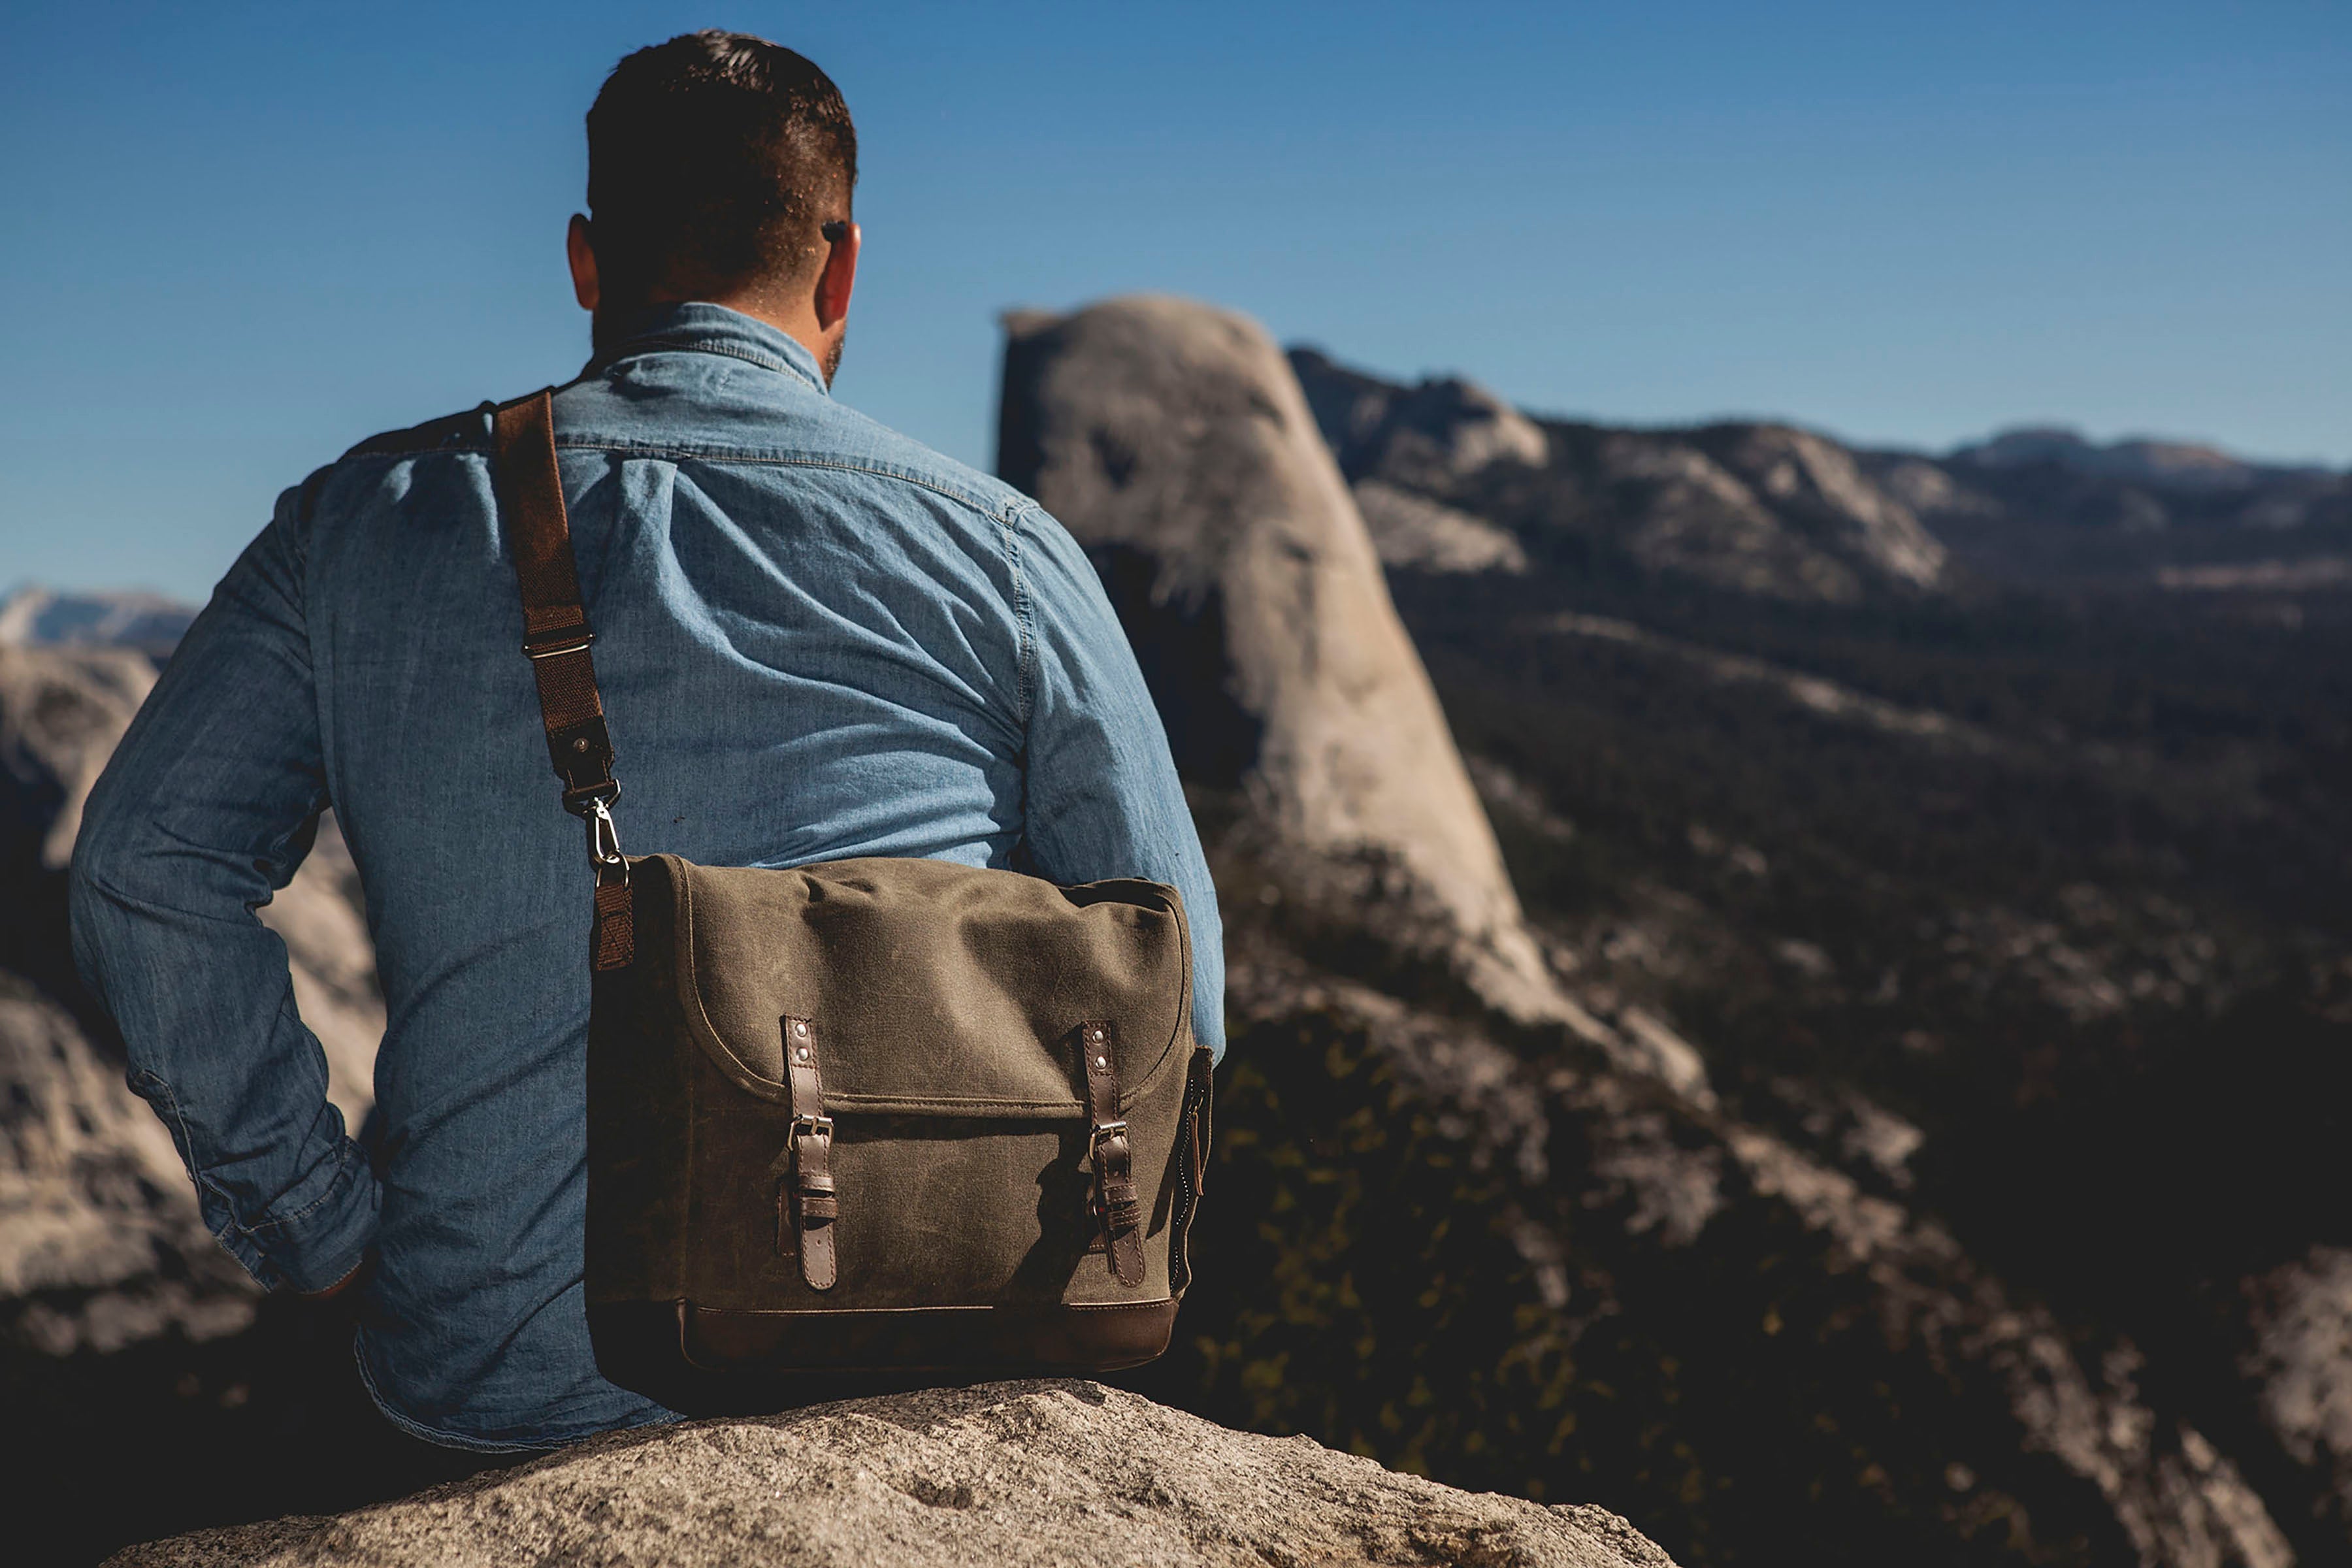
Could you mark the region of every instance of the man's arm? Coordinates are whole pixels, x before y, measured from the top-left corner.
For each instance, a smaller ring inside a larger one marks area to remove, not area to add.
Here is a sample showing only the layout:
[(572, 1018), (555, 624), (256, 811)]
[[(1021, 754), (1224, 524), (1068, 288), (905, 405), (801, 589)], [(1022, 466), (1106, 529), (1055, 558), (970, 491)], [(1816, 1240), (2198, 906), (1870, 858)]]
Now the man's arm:
[(310, 646), (305, 626), (296, 492), (289, 491), (192, 626), (109, 764), (88, 803), (71, 868), (70, 903), (74, 952), (84, 980), (110, 1011), (129, 1047), (129, 1083), (163, 1118), (193, 1176), (205, 1218), (226, 1248), (264, 1285), (319, 1292), (345, 1280), (361, 1262), (375, 1231), (379, 1185), (327, 1096), (326, 1057), (297, 1015), (285, 945), (254, 912), (288, 881), (309, 849), (326, 800)]
[(1193, 1026), (1196, 1038), (1221, 1059), (1224, 1049), (1223, 935), (1215, 893), (1160, 721), (1123, 629), (1085, 554), (1059, 524), (1040, 513), (1024, 515), (1018, 535), (1019, 569), (1026, 593), (1030, 652), (1025, 822), (1036, 872), (1063, 885), (1131, 876), (1174, 885), (1183, 899), (1194, 951)]

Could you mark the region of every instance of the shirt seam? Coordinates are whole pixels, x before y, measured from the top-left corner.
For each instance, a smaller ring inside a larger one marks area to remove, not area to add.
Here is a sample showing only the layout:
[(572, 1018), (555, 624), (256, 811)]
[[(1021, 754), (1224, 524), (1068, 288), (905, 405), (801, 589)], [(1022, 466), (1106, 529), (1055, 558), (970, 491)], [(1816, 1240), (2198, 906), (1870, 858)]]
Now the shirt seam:
[[(815, 456), (761, 455), (702, 448), (680, 443), (643, 444), (625, 441), (559, 440), (558, 450), (604, 452), (633, 457), (772, 467), (791, 467), (829, 469), (889, 479), (936, 493), (1002, 525), (1010, 524), (1024, 509), (1015, 500), (992, 505), (969, 491), (904, 469)], [(467, 455), (490, 458), (488, 448), (469, 445), (421, 447), (404, 451), (360, 453), (342, 461), (405, 460), (434, 455)]]
[(331, 1149), (330, 1155), (337, 1167), (325, 1190), (319, 1197), (294, 1213), (282, 1216), (272, 1215), (257, 1223), (242, 1226), (245, 1234), (257, 1247), (268, 1250), (262, 1233), (271, 1233), (271, 1239), (285, 1238), (289, 1230), (326, 1205), (352, 1183), (354, 1163), (346, 1146), (350, 1141), (346, 1138)]
[(1012, 584), (1013, 606), (1019, 636), (1018, 670), (1016, 699), (1024, 737), (1024, 752), (1027, 751), (1027, 732), (1034, 709), (1036, 677), (1036, 644), (1033, 602), (1029, 593), (1021, 553), (1020, 524), (1026, 522), (1032, 509), (1014, 509), (1002, 526)]
[(213, 1195), (228, 1220), (214, 1233), (224, 1240), (232, 1236), (250, 1243), (258, 1252), (269, 1253), (264, 1232), (275, 1239), (330, 1203), (352, 1181), (352, 1164), (348, 1137), (330, 1146), (325, 1156), (338, 1167), (320, 1195), (289, 1215), (277, 1215), (264, 1204), (259, 1220), (248, 1220), (229, 1191), (215, 1177), (213, 1164), (198, 1160), (184, 1109), (170, 1080), (152, 1069), (142, 1068), (135, 1072), (151, 1088), (143, 1099), (160, 1095), (169, 1114), (169, 1126), (175, 1131), (182, 1157), (193, 1183)]

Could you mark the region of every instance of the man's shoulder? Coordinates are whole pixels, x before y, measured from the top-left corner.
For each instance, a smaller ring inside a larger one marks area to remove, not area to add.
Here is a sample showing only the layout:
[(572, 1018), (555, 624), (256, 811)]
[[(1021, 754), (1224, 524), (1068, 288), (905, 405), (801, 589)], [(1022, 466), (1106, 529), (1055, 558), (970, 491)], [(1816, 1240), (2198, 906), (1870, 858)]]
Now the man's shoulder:
[(835, 439), (829, 444), (842, 462), (863, 471), (925, 489), (961, 501), (1000, 522), (1012, 523), (1035, 510), (1035, 502), (1010, 484), (939, 452), (921, 442), (845, 405), (834, 404)]
[[(834, 471), (944, 498), (998, 524), (1026, 530), (1045, 521), (1034, 500), (1008, 483), (946, 455), (842, 403), (822, 399), (814, 419), (794, 422), (787, 432), (763, 421), (725, 416), (644, 428), (618, 410), (603, 407), (602, 387), (593, 378), (556, 389), (559, 445), (631, 450), (683, 459)], [(439, 453), (487, 453), (491, 446), (491, 402), (372, 436), (353, 445), (304, 486), (312, 490), (334, 468), (368, 459), (413, 458)]]
[(369, 437), (347, 448), (339, 458), (311, 471), (300, 483), (283, 493), (281, 506), (291, 505), (296, 521), (305, 528), (312, 522), (322, 499), (340, 472), (369, 459), (414, 458), (439, 452), (488, 452), (490, 445), (490, 416), (494, 405), (486, 402), (472, 408)]
[(840, 475), (883, 493), (898, 487), (946, 499), (1000, 525), (1013, 523), (1036, 504), (1016, 489), (817, 391), (756, 384), (751, 394), (646, 409), (592, 377), (558, 391), (556, 407), (559, 441), (698, 462), (730, 463)]
[(484, 403), (469, 409), (369, 437), (346, 449), (339, 462), (372, 457), (404, 455), (469, 447), (487, 448), (489, 437), (491, 404)]

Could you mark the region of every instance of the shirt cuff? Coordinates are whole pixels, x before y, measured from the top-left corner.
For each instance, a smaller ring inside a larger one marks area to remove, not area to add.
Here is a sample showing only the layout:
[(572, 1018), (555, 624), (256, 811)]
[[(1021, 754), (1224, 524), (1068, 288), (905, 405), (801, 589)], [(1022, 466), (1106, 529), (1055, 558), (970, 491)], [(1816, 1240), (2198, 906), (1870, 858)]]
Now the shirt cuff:
[(274, 1205), (266, 1217), (248, 1226), (239, 1224), (227, 1196), (200, 1176), (197, 1184), (205, 1217), (221, 1244), (265, 1289), (317, 1291), (336, 1284), (359, 1266), (376, 1236), (382, 1190), (362, 1148), (345, 1136), (332, 1152)]

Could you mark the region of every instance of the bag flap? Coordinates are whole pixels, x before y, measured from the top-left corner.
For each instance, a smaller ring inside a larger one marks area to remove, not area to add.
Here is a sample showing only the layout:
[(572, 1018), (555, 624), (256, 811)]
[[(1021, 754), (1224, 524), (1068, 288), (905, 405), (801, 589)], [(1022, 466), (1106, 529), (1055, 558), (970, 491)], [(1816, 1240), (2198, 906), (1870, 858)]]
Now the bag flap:
[(1179, 895), (1164, 884), (1126, 879), (1065, 888), (1023, 874), (923, 859), (866, 858), (788, 869), (707, 868), (664, 856), (674, 897), (677, 994), (688, 1028), (716, 1065), (750, 1093), (785, 1100), (782, 1019), (788, 1015), (817, 1021), (827, 1110), (940, 1116), (1084, 1117), (1076, 1031), (1083, 1020), (1115, 1023), (1124, 1104), (1190, 1050), (1191, 944)]

